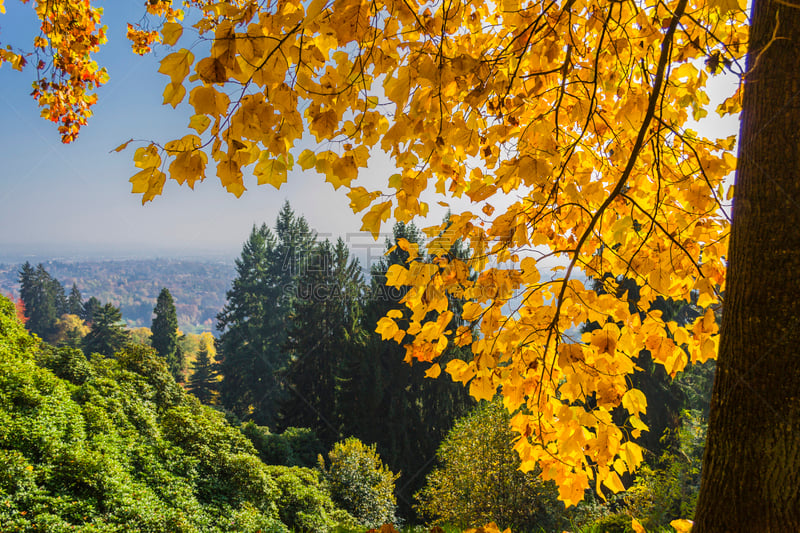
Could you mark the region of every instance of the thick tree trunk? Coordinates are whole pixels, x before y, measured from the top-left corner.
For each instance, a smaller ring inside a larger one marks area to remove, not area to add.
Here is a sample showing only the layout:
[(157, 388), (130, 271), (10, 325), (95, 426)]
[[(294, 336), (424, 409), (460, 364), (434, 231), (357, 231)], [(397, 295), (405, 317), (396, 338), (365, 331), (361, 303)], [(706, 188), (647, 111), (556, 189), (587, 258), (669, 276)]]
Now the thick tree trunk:
[(734, 196), (733, 222), (717, 372), (712, 401), (700, 494), (693, 532), (800, 532), (800, 8), (795, 1), (754, 0), (739, 144), (739, 158)]

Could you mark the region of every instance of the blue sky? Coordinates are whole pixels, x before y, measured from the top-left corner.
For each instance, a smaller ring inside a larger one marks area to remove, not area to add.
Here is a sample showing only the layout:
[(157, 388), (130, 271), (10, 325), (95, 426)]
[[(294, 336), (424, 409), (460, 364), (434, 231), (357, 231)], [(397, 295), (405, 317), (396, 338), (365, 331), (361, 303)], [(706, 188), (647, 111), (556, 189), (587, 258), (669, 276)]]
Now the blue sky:
[[(99, 102), (94, 108), (94, 114), (76, 142), (62, 146), (55, 125), (40, 118), (38, 106), (29, 95), (34, 74), (32, 68), (21, 73), (5, 65), (0, 69), (0, 162), (0, 256), (35, 251), (38, 255), (71, 256), (104, 249), (106, 256), (154, 255), (165, 256), (207, 254), (234, 257), (254, 223), (272, 223), (285, 199), (322, 235), (343, 236), (362, 254), (379, 252), (383, 245), (359, 233), (360, 217), (352, 213), (343, 190), (336, 191), (317, 174), (295, 172), (280, 190), (246, 181), (249, 190), (239, 200), (222, 189), (214, 175), (191, 190), (168, 180), (163, 195), (143, 207), (139, 196), (131, 194), (128, 179), (136, 170), (132, 164), (133, 148), (120, 153), (110, 152), (128, 139), (164, 141), (184, 135), (190, 114), (187, 103), (175, 109), (160, 104), (167, 77), (157, 73), (159, 59), (171, 51), (163, 47), (145, 58), (134, 55), (125, 36), (127, 22), (139, 21), (144, 10), (141, 2), (100, 2), (105, 9), (103, 21), (108, 27), (108, 41), (96, 59), (109, 70), (110, 82), (98, 91)], [(38, 26), (31, 4), (6, 2), (7, 14), (0, 16), (0, 42), (29, 50)], [(700, 132), (710, 136), (726, 136), (737, 132), (737, 120), (717, 120), (712, 112)], [(393, 170), (385, 160), (376, 160), (359, 180), (368, 186), (384, 183)], [(431, 201), (431, 214), (421, 226), (440, 220), (444, 211)]]
[[(272, 224), (285, 199), (321, 234), (348, 237), (354, 243), (367, 244), (366, 237), (351, 235), (360, 228), (360, 217), (353, 214), (343, 190), (336, 191), (315, 173), (294, 173), (279, 191), (269, 186), (256, 186), (254, 178), (247, 182), (248, 190), (239, 200), (221, 188), (215, 175), (191, 189), (168, 180), (163, 195), (142, 207), (140, 196), (131, 194), (128, 178), (138, 170), (132, 164), (133, 146), (122, 153), (109, 152), (129, 138), (164, 141), (183, 135), (190, 115), (187, 104), (176, 109), (161, 105), (163, 89), (168, 78), (157, 73), (158, 61), (171, 50), (163, 48), (144, 58), (134, 55), (125, 36), (126, 23), (139, 20), (144, 9), (140, 2), (102, 2), (109, 41), (97, 56), (98, 62), (109, 70), (110, 82), (98, 90), (99, 101), (87, 127), (83, 128), (77, 142), (63, 146), (54, 124), (40, 118), (36, 102), (29, 96), (34, 70), (15, 71), (7, 64), (0, 68), (0, 158), (0, 254), (27, 250), (58, 255), (79, 255), (98, 248), (107, 250), (109, 255), (166, 255), (199, 253), (236, 255), (254, 222)], [(31, 5), (6, 1), (7, 14), (0, 16), (0, 42), (29, 50), (38, 26)], [(391, 167), (369, 169), (375, 180), (385, 178)]]

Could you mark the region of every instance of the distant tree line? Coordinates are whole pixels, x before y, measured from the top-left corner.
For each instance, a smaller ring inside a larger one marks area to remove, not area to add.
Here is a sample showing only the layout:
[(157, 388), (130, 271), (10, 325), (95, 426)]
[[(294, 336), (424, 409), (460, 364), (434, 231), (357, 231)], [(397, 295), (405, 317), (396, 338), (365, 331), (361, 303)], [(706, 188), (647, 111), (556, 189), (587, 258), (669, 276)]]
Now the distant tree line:
[[(55, 346), (64, 346), (81, 349), (86, 355), (97, 353), (108, 357), (120, 351), (129, 343), (136, 343), (136, 337), (124, 326), (120, 309), (111, 303), (103, 303), (93, 296), (84, 302), (78, 286), (74, 283), (68, 295), (60, 282), (49, 274), (41, 263), (34, 267), (27, 261), (19, 270), (20, 295), (26, 328), (46, 342)], [(163, 288), (153, 311), (154, 315), (151, 330), (141, 341), (151, 345), (158, 355), (164, 359), (176, 380), (183, 381), (186, 370), (186, 354), (181, 345), (174, 302), (168, 288)]]

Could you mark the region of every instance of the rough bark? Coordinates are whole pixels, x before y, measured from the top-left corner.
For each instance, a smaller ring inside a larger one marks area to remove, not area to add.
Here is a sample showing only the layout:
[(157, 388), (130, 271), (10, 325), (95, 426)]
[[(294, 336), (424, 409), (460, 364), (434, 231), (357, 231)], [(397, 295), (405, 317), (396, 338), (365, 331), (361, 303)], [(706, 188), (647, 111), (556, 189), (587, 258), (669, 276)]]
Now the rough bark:
[(739, 160), (735, 184), (732, 231), (716, 380), (713, 392), (701, 487), (693, 532), (777, 532), (800, 531), (800, 6), (777, 0), (754, 0), (739, 142)]

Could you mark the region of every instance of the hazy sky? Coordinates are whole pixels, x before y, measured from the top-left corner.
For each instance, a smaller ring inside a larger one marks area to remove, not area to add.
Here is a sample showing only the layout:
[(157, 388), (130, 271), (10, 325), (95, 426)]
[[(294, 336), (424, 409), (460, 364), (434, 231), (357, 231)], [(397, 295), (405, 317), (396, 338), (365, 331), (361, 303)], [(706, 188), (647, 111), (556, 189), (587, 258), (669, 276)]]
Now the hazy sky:
[[(153, 55), (142, 57), (134, 55), (125, 36), (126, 23), (140, 19), (143, 9), (140, 2), (103, 2), (109, 41), (96, 59), (109, 70), (110, 82), (98, 91), (99, 102), (94, 108), (94, 114), (76, 142), (63, 146), (54, 124), (39, 118), (39, 108), (29, 95), (34, 74), (32, 68), (18, 73), (7, 64), (0, 68), (0, 240), (0, 255), (30, 251), (66, 256), (79, 255), (102, 246), (111, 255), (142, 253), (166, 256), (199, 252), (236, 256), (253, 223), (272, 223), (285, 199), (320, 233), (348, 238), (355, 247), (369, 245), (370, 239), (355, 234), (361, 226), (360, 217), (351, 212), (344, 190), (336, 191), (314, 172), (290, 174), (288, 182), (279, 191), (269, 186), (257, 186), (252, 176), (246, 183), (248, 190), (239, 200), (222, 189), (216, 177), (211, 175), (193, 191), (168, 180), (163, 195), (142, 207), (140, 196), (131, 194), (128, 179), (136, 170), (132, 163), (132, 149), (117, 154), (110, 151), (128, 139), (165, 141), (185, 135), (191, 107), (186, 102), (176, 110), (160, 104), (167, 77), (157, 73), (158, 61), (170, 51), (162, 48)], [(30, 3), (6, 2), (7, 14), (0, 16), (0, 41), (29, 49), (38, 26)], [(394, 170), (384, 161), (376, 160), (361, 179), (369, 184), (384, 182)], [(720, 136), (736, 133), (736, 122), (714, 122), (707, 127)], [(439, 221), (444, 210), (432, 204), (431, 221)]]
[[(71, 248), (80, 253), (97, 245), (118, 253), (147, 250), (163, 255), (198, 251), (237, 253), (254, 222), (271, 224), (286, 199), (321, 234), (345, 237), (361, 228), (360, 218), (352, 213), (344, 190), (335, 191), (318, 174), (295, 172), (281, 189), (256, 185), (255, 178), (246, 179), (247, 192), (239, 199), (224, 191), (213, 174), (192, 190), (168, 179), (163, 195), (142, 207), (140, 196), (131, 194), (128, 178), (138, 170), (132, 164), (133, 147), (121, 153), (109, 152), (128, 139), (165, 141), (185, 135), (191, 107), (186, 103), (176, 110), (160, 104), (167, 77), (157, 73), (159, 59), (170, 51), (162, 47), (154, 56), (134, 56), (125, 37), (126, 22), (138, 20), (143, 10), (140, 2), (105, 2), (104, 24), (108, 25), (109, 41), (96, 58), (109, 69), (110, 81), (98, 91), (99, 103), (93, 108), (95, 113), (74, 144), (62, 145), (55, 124), (39, 118), (39, 108), (30, 96), (33, 71), (16, 72), (7, 64), (0, 68), (0, 159), (0, 254), (26, 249), (53, 250), (53, 254), (68, 255)], [(31, 6), (7, 1), (7, 14), (0, 16), (0, 42), (22, 45), (29, 50), (37, 27)], [(387, 164), (370, 167), (371, 181), (385, 179), (392, 170)], [(365, 237), (350, 235), (350, 241), (366, 243)]]

